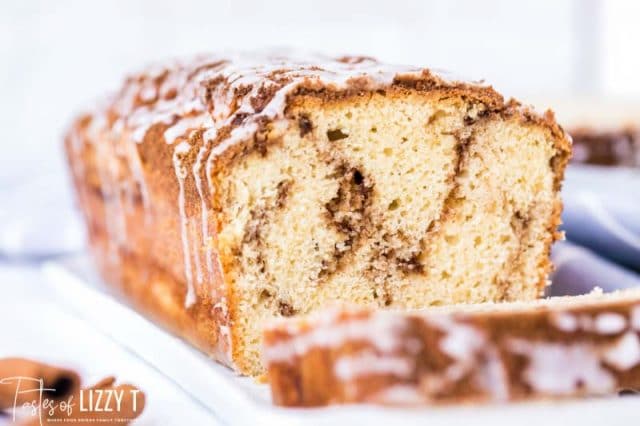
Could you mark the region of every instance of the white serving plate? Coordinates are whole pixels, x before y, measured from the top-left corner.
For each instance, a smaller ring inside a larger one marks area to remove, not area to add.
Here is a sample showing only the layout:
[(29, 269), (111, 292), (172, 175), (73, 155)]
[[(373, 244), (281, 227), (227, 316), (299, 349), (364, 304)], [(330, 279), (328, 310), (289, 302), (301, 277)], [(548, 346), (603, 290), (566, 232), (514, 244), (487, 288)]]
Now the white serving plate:
[(93, 271), (87, 256), (79, 256), (45, 264), (44, 270), (57, 298), (77, 315), (152, 366), (212, 413), (211, 423), (219, 421), (235, 425), (329, 425), (354, 424), (369, 425), (412, 424), (445, 425), (492, 425), (544, 426), (573, 424), (580, 425), (627, 425), (636, 424), (640, 418), (640, 397), (606, 398), (584, 400), (552, 401), (474, 406), (458, 406), (405, 409), (358, 405), (312, 409), (289, 409), (274, 407), (271, 403), (267, 386), (236, 375), (226, 368), (219, 365), (181, 340), (167, 333), (109, 295)]

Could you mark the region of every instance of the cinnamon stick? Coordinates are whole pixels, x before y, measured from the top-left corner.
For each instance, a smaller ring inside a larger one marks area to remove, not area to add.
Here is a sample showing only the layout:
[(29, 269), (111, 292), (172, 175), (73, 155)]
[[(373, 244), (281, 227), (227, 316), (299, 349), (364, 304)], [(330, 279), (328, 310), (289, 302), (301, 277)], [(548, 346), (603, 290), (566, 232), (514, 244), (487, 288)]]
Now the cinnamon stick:
[[(10, 409), (44, 398), (51, 400), (62, 400), (75, 393), (80, 387), (80, 378), (78, 374), (71, 370), (58, 367), (23, 358), (0, 358), (0, 411)], [(42, 395), (39, 394), (42, 388)]]

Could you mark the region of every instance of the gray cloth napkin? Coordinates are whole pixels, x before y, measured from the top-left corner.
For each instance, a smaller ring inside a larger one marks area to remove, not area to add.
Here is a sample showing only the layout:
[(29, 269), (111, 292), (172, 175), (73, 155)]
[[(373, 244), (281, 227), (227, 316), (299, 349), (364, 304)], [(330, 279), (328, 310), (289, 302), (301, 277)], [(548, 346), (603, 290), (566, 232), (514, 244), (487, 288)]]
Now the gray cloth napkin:
[(576, 295), (588, 293), (597, 286), (606, 292), (640, 286), (640, 275), (600, 256), (590, 250), (565, 241), (555, 244), (552, 253), (552, 259), (556, 267), (551, 277), (552, 284), (547, 291), (547, 296), (555, 296)]
[(553, 250), (552, 257), (556, 270), (552, 276), (552, 284), (547, 293), (554, 296), (585, 294), (598, 286), (606, 292), (640, 285), (640, 173), (639, 169), (575, 165), (570, 165), (567, 170), (563, 193), (564, 208), (562, 229), (566, 232), (567, 242), (557, 243)]
[(589, 248), (599, 255), (636, 271), (640, 271), (640, 169), (571, 165), (568, 169), (564, 186), (563, 195), (564, 204), (563, 225), (568, 240)]

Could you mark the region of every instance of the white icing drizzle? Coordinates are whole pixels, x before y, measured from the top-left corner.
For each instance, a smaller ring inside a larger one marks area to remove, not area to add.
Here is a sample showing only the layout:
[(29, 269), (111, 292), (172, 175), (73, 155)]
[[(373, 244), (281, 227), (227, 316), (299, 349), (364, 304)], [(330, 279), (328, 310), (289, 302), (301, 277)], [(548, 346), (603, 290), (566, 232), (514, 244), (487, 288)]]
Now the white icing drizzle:
[(640, 331), (640, 305), (639, 305), (632, 307), (631, 314), (631, 318), (630, 323), (632, 328), (637, 331)]
[(341, 380), (348, 381), (363, 376), (374, 374), (388, 374), (400, 377), (410, 377), (415, 367), (415, 360), (404, 356), (395, 356), (388, 354), (380, 355), (371, 351), (367, 351), (356, 355), (339, 357), (334, 366), (334, 372), (337, 378)]
[(151, 84), (148, 83), (143, 85), (142, 84), (139, 94), (140, 99), (144, 102), (151, 102), (157, 99), (158, 93), (155, 86)]
[(196, 238), (197, 234), (193, 228), (197, 226), (195, 222), (189, 221), (189, 226), (190, 230), (189, 234), (195, 236), (191, 240), (193, 248), (193, 257), (196, 274), (196, 281), (199, 285), (203, 283), (203, 274), (201, 264), (201, 250), (200, 239)]
[(619, 338), (617, 342), (605, 351), (603, 358), (608, 364), (620, 371), (626, 371), (640, 364), (640, 340), (635, 332), (629, 331)]
[(476, 381), (482, 388), (487, 389), (495, 401), (505, 401), (509, 399), (509, 380), (503, 363), (499, 353), (494, 347), (487, 347), (484, 351), (484, 366), (478, 370), (476, 377)]
[(601, 334), (617, 334), (623, 331), (627, 326), (627, 322), (624, 316), (620, 314), (614, 313), (609, 313), (605, 312), (597, 315), (594, 321), (594, 332)]
[(429, 320), (430, 323), (438, 325), (442, 330), (446, 331), (446, 336), (441, 342), (441, 349), (450, 356), (459, 360), (466, 361), (472, 357), (472, 354), (484, 346), (486, 340), (482, 334), (477, 330), (470, 326), (458, 323), (446, 317), (439, 318), (435, 317)]
[(444, 337), (440, 340), (440, 347), (441, 351), (450, 357), (455, 361), (445, 371), (446, 380), (453, 382), (463, 377), (474, 367), (477, 354), (486, 346), (486, 339), (484, 335), (472, 326), (460, 323), (449, 316), (434, 315), (425, 317), (425, 321), (429, 324), (438, 328), (445, 333)]
[(182, 162), (181, 156), (188, 153), (192, 147), (187, 141), (182, 141), (175, 148), (173, 157), (173, 161), (175, 172), (179, 185), (179, 195), (178, 200), (181, 229), (181, 237), (182, 241), (185, 273), (187, 284), (187, 292), (185, 298), (185, 305), (188, 307), (195, 303), (196, 297), (193, 281), (191, 259), (188, 234), (188, 218), (186, 214), (185, 198), (184, 183), (188, 173)]
[(107, 164), (112, 161), (106, 150), (110, 141), (106, 141), (106, 143), (95, 143), (101, 135), (100, 134), (105, 125), (106, 118), (101, 115), (92, 117), (86, 130), (87, 137), (84, 139), (93, 147), (96, 156), (105, 158), (105, 162), (96, 162), (96, 173), (98, 177), (100, 192), (104, 200), (104, 217), (105, 231), (110, 237), (106, 243), (106, 260), (112, 264), (116, 264), (119, 259), (117, 251), (117, 246), (119, 243), (119, 234), (117, 225), (115, 221), (118, 213), (113, 211), (113, 203), (110, 201), (113, 196), (113, 186), (110, 184), (111, 180), (107, 174)]
[(178, 139), (184, 137), (189, 130), (201, 128), (205, 122), (207, 115), (201, 114), (193, 117), (186, 117), (177, 121), (176, 123), (166, 129), (163, 134), (166, 144), (172, 144)]
[[(232, 345), (231, 332), (230, 327), (226, 324), (220, 324), (218, 325), (221, 337), (223, 337), (222, 341), (226, 343), (223, 346), (224, 353), (229, 363), (234, 364), (232, 353)], [(222, 318), (226, 318), (228, 313), (226, 296), (222, 295), (217, 303), (213, 306), (213, 311), (219, 310), (222, 314)], [(216, 288), (214, 291), (218, 291)]]
[(79, 179), (84, 179), (85, 175), (85, 166), (84, 161), (81, 161), (80, 158), (84, 142), (81, 136), (77, 127), (72, 127), (68, 135), (69, 143), (71, 150), (71, 155), (75, 158), (70, 163), (72, 169), (72, 173)]
[(106, 231), (111, 237), (108, 242), (109, 258), (112, 263), (119, 263), (118, 247), (125, 246), (127, 239), (126, 221), (121, 196), (121, 185), (118, 180), (119, 170), (119, 165), (112, 139), (104, 143), (100, 143), (94, 144), (95, 153), (98, 158), (104, 158), (104, 161), (96, 161), (96, 167), (102, 193), (105, 200), (104, 205)]
[(609, 312), (600, 313), (593, 317), (587, 314), (574, 314), (567, 312), (560, 312), (556, 313), (552, 313), (550, 317), (550, 321), (553, 326), (562, 331), (569, 333), (580, 330), (597, 333), (602, 335), (617, 334), (623, 332), (627, 327), (627, 321), (623, 315), (617, 313)]
[(605, 394), (615, 390), (616, 382), (614, 376), (601, 365), (601, 356), (592, 346), (584, 344), (574, 344), (570, 345), (551, 343), (540, 343), (532, 342), (522, 339), (511, 339), (508, 343), (508, 347), (512, 352), (528, 357), (529, 363), (523, 374), (523, 379), (538, 393), (550, 395), (571, 395), (580, 389), (591, 394)]
[(463, 323), (447, 315), (431, 315), (423, 317), (425, 322), (441, 330), (444, 334), (439, 343), (439, 349), (445, 354), (452, 358), (453, 362), (446, 368), (442, 374), (436, 374), (423, 377), (421, 384), (424, 390), (429, 394), (436, 394), (448, 385), (456, 382), (471, 374), (473, 378), (474, 383), (486, 391), (494, 400), (499, 401), (507, 400), (509, 395), (508, 378), (499, 354), (487, 339), (483, 332), (468, 324)]
[(130, 210), (135, 206), (134, 199), (139, 192), (143, 208), (144, 214), (144, 227), (149, 226), (151, 222), (151, 204), (141, 161), (137, 149), (137, 144), (129, 137), (125, 134), (125, 124), (123, 118), (116, 119), (111, 127), (111, 134), (115, 141), (115, 149), (118, 156), (125, 160), (125, 162), (131, 175), (131, 179), (125, 179), (120, 183), (125, 189), (128, 196), (128, 204)]
[[(115, 109), (126, 121), (136, 141), (141, 142), (149, 128), (160, 123), (171, 126), (164, 132), (168, 142), (177, 139), (189, 128), (196, 127), (197, 121), (192, 123), (186, 118), (175, 121), (175, 117), (186, 117), (208, 112), (213, 120), (213, 127), (219, 129), (229, 124), (239, 114), (255, 114), (239, 127), (253, 127), (259, 118), (274, 118), (283, 112), (287, 95), (301, 85), (318, 88), (329, 86), (336, 89), (345, 87), (357, 79), (363, 79), (358, 83), (371, 89), (391, 83), (398, 75), (419, 76), (423, 69), (413, 67), (386, 65), (368, 58), (350, 58), (339, 60), (321, 56), (287, 52), (286, 56), (276, 53), (263, 54), (251, 52), (226, 56), (206, 55), (190, 60), (178, 60), (164, 67), (155, 65), (136, 78), (130, 78), (114, 103)], [(253, 102), (265, 90), (273, 93), (269, 102), (258, 111)], [(248, 87), (252, 89), (238, 101), (236, 94), (240, 89)], [(213, 88), (209, 99), (206, 85), (213, 81), (219, 81)], [(155, 81), (161, 79), (160, 85), (156, 90)], [(443, 84), (452, 84), (439, 76)], [(233, 135), (231, 139), (241, 140)]]
[[(135, 200), (138, 194), (143, 205), (145, 226), (149, 224), (150, 212), (150, 206), (149, 195), (143, 173), (141, 162), (134, 143), (124, 135), (123, 121), (119, 118), (112, 123), (110, 132), (105, 130), (107, 119), (105, 115), (97, 114), (91, 117), (84, 134), (80, 134), (78, 126), (74, 126), (69, 134), (71, 138), (71, 148), (77, 159), (71, 163), (76, 172), (83, 179), (85, 175), (85, 162), (78, 158), (81, 154), (84, 144), (91, 145), (94, 151), (94, 155), (103, 160), (94, 162), (98, 179), (98, 185), (103, 197), (105, 232), (111, 237), (107, 239), (107, 247), (106, 260), (113, 264), (117, 264), (119, 260), (118, 248), (126, 246), (128, 242), (127, 219), (125, 209), (130, 212), (135, 204)], [(131, 174), (127, 179), (127, 172)]]
[(562, 312), (557, 313), (551, 313), (550, 320), (553, 326), (562, 331), (569, 333), (577, 331), (579, 327), (579, 322), (575, 315), (570, 313)]
[(343, 322), (337, 322), (314, 328), (304, 334), (296, 335), (285, 341), (280, 341), (272, 345), (266, 346), (263, 351), (263, 359), (267, 362), (291, 362), (298, 356), (302, 355), (317, 347), (338, 347), (347, 341), (358, 340), (365, 341), (381, 352), (386, 353), (392, 352), (401, 348), (403, 344), (402, 332), (406, 329), (407, 323), (405, 318), (379, 313), (367, 318), (350, 320)]
[(145, 225), (149, 225), (150, 221), (149, 219), (151, 212), (149, 194), (144, 176), (142, 165), (137, 150), (137, 146), (132, 140), (125, 138), (126, 157), (132, 174), (134, 184), (137, 185), (137, 188), (140, 192), (141, 199), (145, 213)]
[(192, 168), (192, 172), (194, 177), (195, 186), (200, 199), (201, 223), (201, 229), (202, 245), (205, 249), (206, 266), (208, 274), (208, 279), (211, 280), (214, 278), (213, 263), (212, 255), (213, 255), (209, 238), (208, 209), (202, 185), (201, 173), (203, 158), (209, 147), (209, 143), (207, 142), (200, 147), (194, 164)]
[[(213, 161), (210, 160), (211, 156), (209, 155), (205, 162), (205, 173), (210, 197), (216, 194), (216, 188), (212, 180), (213, 172)], [(208, 148), (216, 138), (218, 133), (215, 127), (209, 127), (203, 134), (203, 138)]]

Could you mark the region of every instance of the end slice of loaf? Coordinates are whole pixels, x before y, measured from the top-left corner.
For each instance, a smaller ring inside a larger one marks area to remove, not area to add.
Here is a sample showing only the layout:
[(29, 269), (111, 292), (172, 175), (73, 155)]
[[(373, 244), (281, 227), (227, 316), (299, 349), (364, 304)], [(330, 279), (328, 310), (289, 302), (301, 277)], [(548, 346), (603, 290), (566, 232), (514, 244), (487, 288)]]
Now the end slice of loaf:
[(345, 403), (375, 403), (395, 405), (418, 405), (515, 400), (613, 394), (625, 390), (640, 390), (640, 290), (633, 289), (616, 293), (554, 298), (532, 302), (492, 303), (410, 312), (377, 311), (362, 309), (335, 309), (310, 318), (292, 319), (273, 324), (265, 330), (264, 355), (274, 402), (286, 406), (316, 406)]
[(430, 70), (385, 65), (369, 58), (349, 57), (337, 59), (273, 55), (242, 55), (232, 58), (206, 56), (155, 67), (129, 78), (118, 93), (75, 122), (65, 143), (79, 198), (88, 225), (92, 248), (103, 275), (140, 309), (242, 374), (262, 374), (259, 352), (262, 325), (271, 318), (306, 314), (338, 301), (385, 308), (415, 308), (464, 302), (528, 300), (541, 296), (550, 269), (549, 248), (556, 237), (561, 208), (559, 191), (571, 144), (550, 113), (540, 116), (514, 101), (505, 102), (491, 87), (449, 80)]
[(571, 136), (573, 141), (573, 153), (571, 161), (577, 163), (607, 166), (640, 167), (640, 104), (634, 100), (607, 99), (588, 97), (570, 97), (561, 99), (546, 98), (533, 100), (535, 105), (552, 105), (558, 119)]

